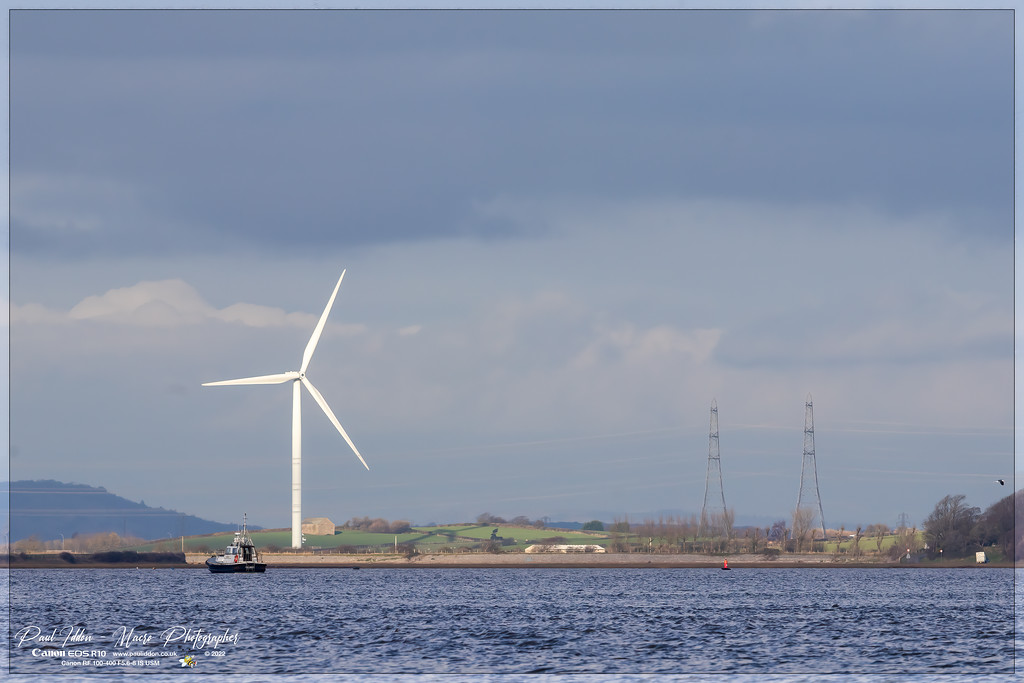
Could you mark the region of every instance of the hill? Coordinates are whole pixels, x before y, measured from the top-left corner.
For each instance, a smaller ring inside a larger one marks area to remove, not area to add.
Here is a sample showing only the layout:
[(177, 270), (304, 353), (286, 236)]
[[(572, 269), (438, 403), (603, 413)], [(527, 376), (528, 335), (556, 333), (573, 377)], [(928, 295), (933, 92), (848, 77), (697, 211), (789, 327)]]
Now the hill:
[(0, 493), (9, 497), (10, 523), (10, 543), (34, 536), (40, 540), (53, 540), (72, 537), (76, 534), (114, 533), (146, 539), (154, 539), (230, 531), (235, 531), (236, 525), (210, 521), (173, 510), (149, 507), (143, 502), (134, 502), (111, 493), (101, 487), (47, 480), (0, 482)]

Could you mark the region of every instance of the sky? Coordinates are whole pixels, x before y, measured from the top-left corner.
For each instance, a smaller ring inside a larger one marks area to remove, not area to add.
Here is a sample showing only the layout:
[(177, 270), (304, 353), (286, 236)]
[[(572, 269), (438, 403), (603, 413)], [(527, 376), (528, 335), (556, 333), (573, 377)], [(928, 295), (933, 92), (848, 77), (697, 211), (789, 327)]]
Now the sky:
[(71, 481), (218, 521), (290, 525), (290, 393), (288, 386), (200, 387), (203, 382), (294, 370), (342, 269), (345, 278), (308, 372), (371, 467), (365, 470), (313, 401), (303, 398), (303, 516), (407, 518), (415, 523), (470, 521), (482, 514), (581, 521), (701, 513), (708, 461), (710, 405), (717, 401), (724, 497), (741, 525), (791, 518), (800, 486), (806, 400), (813, 399), (817, 474), (826, 526), (897, 523), (902, 512), (918, 527), (942, 496), (961, 493), (982, 510), (1012, 491), (1014, 482), (1014, 28), (1007, 11), (38, 11), (10, 13), (10, 478)]

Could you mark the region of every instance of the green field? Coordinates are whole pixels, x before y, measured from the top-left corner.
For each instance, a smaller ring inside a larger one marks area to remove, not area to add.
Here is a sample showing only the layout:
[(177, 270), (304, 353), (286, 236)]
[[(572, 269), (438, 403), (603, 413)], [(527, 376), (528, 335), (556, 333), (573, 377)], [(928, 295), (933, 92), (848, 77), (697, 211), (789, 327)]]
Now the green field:
[(513, 539), (518, 543), (530, 544), (555, 537), (563, 538), (565, 544), (585, 544), (602, 542), (608, 540), (608, 536), (602, 535), (593, 535), (561, 529), (539, 529), (532, 527), (524, 527), (506, 526), (497, 524), (463, 527), (456, 532), (459, 536), (487, 541), (489, 539), (493, 530), (497, 529), (499, 538)]
[(469, 523), (463, 523), (461, 524), (457, 524), (440, 526), (424, 527), (414, 527), (417, 529), (425, 532), (426, 533), (447, 533), (449, 532), (458, 534), (463, 531), (479, 527), (481, 525)]
[[(839, 543), (832, 541), (825, 543), (825, 552), (832, 553), (837, 552), (837, 548), (844, 552), (848, 553), (852, 551), (853, 545), (853, 539), (848, 539)], [(877, 543), (875, 537), (864, 536), (860, 540), (859, 546), (862, 552), (870, 554), (879, 552)], [(881, 542), (881, 553), (885, 553), (897, 543), (898, 536), (889, 534), (882, 537)], [(917, 547), (922, 548), (925, 542), (924, 531), (918, 532)]]
[[(543, 540), (558, 537), (568, 544), (606, 543), (609, 537), (556, 529), (543, 529), (497, 525), (462, 524), (431, 527), (414, 527), (411, 532), (401, 534), (377, 533), (344, 529), (333, 535), (305, 535), (304, 548), (329, 550), (350, 548), (357, 551), (394, 549), (396, 545), (414, 545), (420, 553), (433, 553), (458, 550), (464, 548), (479, 548), (489, 541), (493, 530), (497, 528), (499, 537), (513, 540), (515, 545), (504, 545), (505, 550), (520, 549)], [(285, 550), (291, 547), (291, 530), (268, 531), (251, 531), (250, 535), (256, 547), (262, 551)], [(184, 538), (185, 552), (202, 552), (219, 553), (233, 540), (233, 534), (223, 534)], [(138, 551), (181, 551), (182, 539), (176, 538), (144, 544), (131, 548)]]

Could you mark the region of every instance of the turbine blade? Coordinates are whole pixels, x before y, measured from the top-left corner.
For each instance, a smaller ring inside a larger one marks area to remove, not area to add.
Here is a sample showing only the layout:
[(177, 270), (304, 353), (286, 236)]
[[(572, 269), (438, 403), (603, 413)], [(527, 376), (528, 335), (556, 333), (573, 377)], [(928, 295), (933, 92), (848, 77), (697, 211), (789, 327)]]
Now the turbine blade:
[(367, 470), (370, 469), (345, 431), (328, 405), (320, 393), (305, 376), (301, 376), (301, 381), (326, 414), (336, 428), (340, 433)]
[(251, 385), (260, 384), (276, 384), (299, 378), (299, 372), (291, 371), (285, 373), (252, 377), (204, 383), (201, 386)]
[(344, 276), (345, 271), (344, 269), (320, 318), (304, 351), (299, 373), (305, 373), (320, 337)]

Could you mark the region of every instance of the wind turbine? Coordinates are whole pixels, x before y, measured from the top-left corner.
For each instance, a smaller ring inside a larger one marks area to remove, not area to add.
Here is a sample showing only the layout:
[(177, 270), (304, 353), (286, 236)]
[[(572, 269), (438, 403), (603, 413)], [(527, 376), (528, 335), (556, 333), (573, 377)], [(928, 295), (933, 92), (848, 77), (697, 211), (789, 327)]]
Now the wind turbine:
[(292, 547), (298, 549), (302, 547), (301, 520), (301, 415), (300, 404), (301, 392), (300, 385), (306, 388), (368, 471), (368, 466), (320, 393), (308, 379), (305, 374), (345, 274), (344, 269), (303, 353), (300, 370), (276, 374), (205, 383), (201, 386), (250, 385), (261, 384), (278, 384), (291, 381), (293, 389), (292, 414)]

